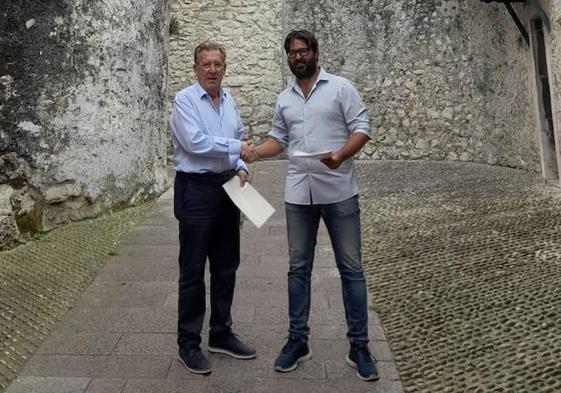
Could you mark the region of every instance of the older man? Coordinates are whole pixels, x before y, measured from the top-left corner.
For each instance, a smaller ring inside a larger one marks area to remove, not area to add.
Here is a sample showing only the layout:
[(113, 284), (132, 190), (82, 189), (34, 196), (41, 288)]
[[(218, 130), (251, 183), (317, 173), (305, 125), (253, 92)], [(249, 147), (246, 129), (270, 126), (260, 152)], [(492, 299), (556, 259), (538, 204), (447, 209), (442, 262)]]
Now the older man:
[[(312, 353), (308, 344), (311, 288), (310, 283), (319, 219), (324, 221), (329, 233), (341, 279), (350, 350), (346, 357), (347, 364), (357, 369), (358, 378), (369, 381), (379, 379), (376, 363), (368, 348), (367, 294), (361, 259), (360, 218), (357, 183), (355, 179), (352, 158), (369, 140), (369, 125), (365, 107), (357, 91), (347, 79), (330, 74), (318, 66), (319, 49), (317, 40), (312, 33), (302, 30), (289, 33), (284, 43), (288, 64), (295, 77), (294, 82), (279, 95), (269, 137), (260, 145), (250, 149), (241, 156), (248, 161), (276, 155), (288, 146), (289, 167), (286, 183), (285, 204), (289, 249), (288, 293), (289, 297), (289, 338), (275, 361), (275, 371), (284, 372), (295, 370), (299, 362), (312, 358)], [(328, 151), (332, 152), (320, 161), (295, 155), (297, 150), (309, 153)]]
[(222, 47), (213, 42), (203, 42), (195, 48), (193, 69), (198, 81), (176, 94), (171, 120), (171, 129), (174, 148), (174, 166), (176, 171), (174, 205), (174, 213), (179, 222), (179, 288), (178, 311), (178, 358), (192, 373), (207, 374), (211, 372), (209, 362), (200, 349), (201, 333), (205, 312), (205, 265), (208, 257), (210, 272), (210, 298), (211, 308), (208, 350), (241, 359), (250, 359), (256, 356), (255, 350), (238, 339), (232, 331), (231, 308), (235, 285), (236, 271), (240, 261), (240, 212), (228, 197), (222, 187), (224, 183), (237, 175), (242, 185), (248, 180), (248, 169), (239, 154), (248, 150), (248, 144), (242, 141), (244, 130), (237, 107), (231, 95), (220, 87), (226, 68), (226, 53)]

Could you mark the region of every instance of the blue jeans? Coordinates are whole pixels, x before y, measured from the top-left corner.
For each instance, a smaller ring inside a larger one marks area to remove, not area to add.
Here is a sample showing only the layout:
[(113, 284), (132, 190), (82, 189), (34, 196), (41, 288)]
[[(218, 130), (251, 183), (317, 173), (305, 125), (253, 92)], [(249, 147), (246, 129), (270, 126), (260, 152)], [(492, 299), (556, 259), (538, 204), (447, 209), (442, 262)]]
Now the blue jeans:
[(288, 274), (289, 312), (290, 325), (289, 330), (290, 336), (303, 341), (307, 341), (309, 333), (308, 321), (309, 317), (311, 296), (311, 276), (313, 265), (317, 234), (320, 218), (322, 218), (328, 230), (341, 280), (342, 286), (342, 293), (348, 330), (347, 336), (352, 346), (367, 345), (368, 339), (367, 293), (361, 258), (361, 246), (360, 211), (358, 201), (358, 194), (351, 198), (337, 203), (318, 205), (300, 205), (285, 203), (289, 250), (289, 258), (290, 268)]

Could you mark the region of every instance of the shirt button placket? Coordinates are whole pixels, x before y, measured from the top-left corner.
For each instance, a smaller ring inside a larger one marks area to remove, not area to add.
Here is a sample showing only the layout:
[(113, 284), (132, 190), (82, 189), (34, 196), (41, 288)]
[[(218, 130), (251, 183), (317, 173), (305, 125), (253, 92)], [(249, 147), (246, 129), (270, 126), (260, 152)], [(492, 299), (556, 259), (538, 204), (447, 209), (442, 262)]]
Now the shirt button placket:
[[(303, 131), (304, 147), (304, 151), (309, 152), (311, 151), (308, 141), (311, 134), (310, 124), (308, 121), (307, 115), (308, 103), (307, 99), (305, 99), (303, 105), (303, 125), (304, 129)], [(310, 199), (308, 203), (312, 202), (311, 176), (310, 171), (309, 159), (306, 159), (306, 178), (308, 185), (308, 196)]]
[[(308, 120), (307, 115), (307, 113), (308, 105), (306, 100), (303, 105), (303, 113), (302, 111), (303, 120), (302, 125), (303, 123), (303, 130), (302, 134), (303, 140), (303, 150), (307, 152), (311, 151), (309, 144), (309, 137), (311, 134), (311, 129), (310, 129)], [(306, 165), (308, 171), (309, 169), (308, 160), (306, 160)]]

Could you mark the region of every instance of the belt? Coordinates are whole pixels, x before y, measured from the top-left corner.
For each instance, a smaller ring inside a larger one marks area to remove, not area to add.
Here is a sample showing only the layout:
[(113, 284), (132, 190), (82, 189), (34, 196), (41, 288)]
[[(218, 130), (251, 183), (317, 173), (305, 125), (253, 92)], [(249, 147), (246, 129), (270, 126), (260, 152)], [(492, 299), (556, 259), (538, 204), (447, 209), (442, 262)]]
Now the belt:
[(214, 172), (196, 173), (176, 172), (176, 178), (183, 179), (197, 179), (204, 180), (202, 179), (215, 180), (220, 180), (227, 181), (234, 177), (236, 173), (236, 171), (232, 169), (222, 172)]

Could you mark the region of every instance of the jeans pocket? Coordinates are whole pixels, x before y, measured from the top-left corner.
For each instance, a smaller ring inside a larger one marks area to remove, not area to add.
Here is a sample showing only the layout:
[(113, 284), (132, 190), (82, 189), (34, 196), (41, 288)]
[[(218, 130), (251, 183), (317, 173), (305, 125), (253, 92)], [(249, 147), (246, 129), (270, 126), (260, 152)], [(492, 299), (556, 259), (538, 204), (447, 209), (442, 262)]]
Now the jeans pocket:
[(343, 201), (332, 204), (331, 214), (332, 214), (336, 217), (345, 217), (353, 215), (360, 215), (360, 209), (358, 201), (358, 194), (352, 197)]

